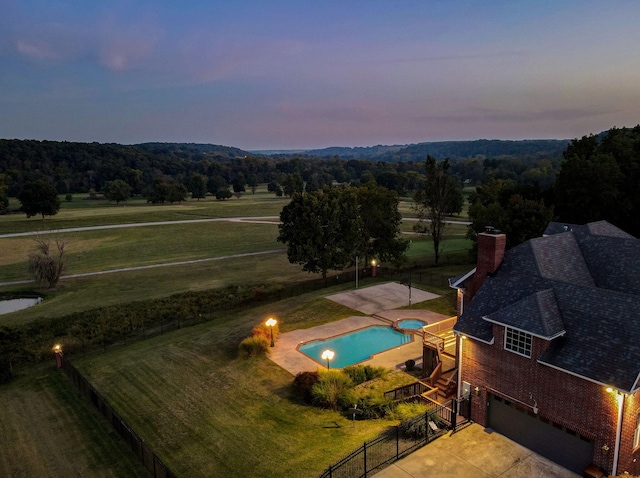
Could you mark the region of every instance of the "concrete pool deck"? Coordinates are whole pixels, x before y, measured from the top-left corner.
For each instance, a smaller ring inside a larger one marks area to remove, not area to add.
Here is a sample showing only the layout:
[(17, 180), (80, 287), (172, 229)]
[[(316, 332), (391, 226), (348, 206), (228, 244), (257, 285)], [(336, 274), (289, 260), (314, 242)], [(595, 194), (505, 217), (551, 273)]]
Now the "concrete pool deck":
[[(296, 349), (298, 345), (314, 340), (329, 338), (373, 325), (383, 325), (388, 326), (401, 319), (419, 319), (429, 324), (444, 320), (449, 317), (426, 310), (381, 310), (374, 317), (368, 316), (353, 316), (319, 326), (307, 329), (300, 329), (280, 335), (269, 357), (274, 362), (295, 376), (298, 372), (311, 371), (326, 367), (326, 364), (317, 362)], [(409, 359), (413, 359), (418, 363), (422, 363), (422, 343), (419, 336), (414, 335), (414, 341), (377, 354), (362, 363), (374, 366), (381, 366), (394, 370), (404, 368), (404, 363)], [(335, 295), (326, 298), (345, 304), (359, 295), (365, 297), (378, 295), (386, 298), (376, 303), (398, 303), (397, 296), (389, 291), (398, 289), (398, 285), (407, 294), (407, 287), (396, 283), (387, 283), (367, 288)], [(439, 296), (421, 291), (427, 297), (434, 298)], [(341, 298), (336, 296), (346, 296)]]
[[(437, 321), (435, 315), (439, 316), (439, 320), (443, 320), (449, 317), (428, 311), (408, 310), (405, 318), (395, 314), (380, 313), (380, 317), (354, 316), (308, 329), (301, 329), (286, 333), (280, 335), (269, 357), (274, 362), (294, 375), (304, 371), (313, 371), (327, 366), (313, 360), (296, 349), (298, 345), (314, 340), (328, 338), (354, 331), (368, 326), (379, 325), (390, 326), (395, 319), (404, 318), (419, 319), (429, 323)], [(422, 343), (419, 336), (414, 335), (414, 341), (377, 354), (362, 363), (374, 366), (381, 366), (392, 369), (402, 369), (407, 359), (414, 359), (418, 363), (422, 363)], [(394, 317), (394, 319), (382, 319), (383, 314)]]

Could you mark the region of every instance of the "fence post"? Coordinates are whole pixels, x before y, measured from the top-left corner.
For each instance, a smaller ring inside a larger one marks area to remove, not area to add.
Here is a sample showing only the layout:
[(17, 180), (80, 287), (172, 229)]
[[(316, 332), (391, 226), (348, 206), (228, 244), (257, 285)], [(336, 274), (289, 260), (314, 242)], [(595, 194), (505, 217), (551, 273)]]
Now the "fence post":
[(456, 399), (452, 399), (452, 405), (455, 403), (455, 406), (452, 406), (452, 426), (453, 432), (457, 431), (456, 430), (457, 420), (457, 413), (459, 406), (459, 402), (456, 397)]
[(399, 426), (396, 426), (396, 460), (400, 459), (399, 458)]
[(364, 442), (363, 447), (364, 465), (364, 478), (367, 478), (367, 470), (368, 472), (367, 465), (367, 459), (366, 446), (366, 442)]
[(429, 433), (429, 411), (425, 412), (424, 416), (425, 424), (424, 422), (425, 438), (425, 442), (428, 443), (430, 442)]

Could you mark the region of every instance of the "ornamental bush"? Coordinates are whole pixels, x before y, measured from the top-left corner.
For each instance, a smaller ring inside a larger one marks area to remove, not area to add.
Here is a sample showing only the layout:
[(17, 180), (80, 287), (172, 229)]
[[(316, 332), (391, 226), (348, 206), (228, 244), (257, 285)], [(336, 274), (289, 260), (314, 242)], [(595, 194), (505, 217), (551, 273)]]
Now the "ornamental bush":
[(312, 391), (313, 387), (320, 379), (320, 374), (316, 371), (307, 371), (305, 372), (301, 372), (296, 375), (293, 384), (296, 391), (300, 394), (304, 401), (308, 403), (312, 403), (313, 399)]
[(273, 334), (274, 341), (277, 340), (279, 333), (279, 327), (277, 323), (274, 326), (270, 327), (265, 324), (265, 322), (263, 322), (253, 328), (251, 335), (254, 336), (260, 336), (265, 338), (270, 341), (272, 332)]
[(368, 365), (354, 365), (352, 366), (346, 367), (343, 369), (344, 373), (348, 375), (354, 383), (356, 385), (369, 381), (374, 379), (383, 377), (388, 374), (388, 370), (383, 367), (375, 367)]
[(270, 349), (270, 344), (269, 340), (264, 337), (260, 336), (251, 336), (244, 339), (240, 344), (239, 348), (246, 356), (250, 357), (254, 357), (265, 356), (269, 353)]
[(313, 402), (320, 406), (332, 409), (333, 410), (337, 409), (341, 398), (346, 391), (350, 389), (353, 385), (351, 378), (346, 374), (339, 370), (327, 370), (320, 373), (320, 378), (318, 382), (312, 386), (312, 390)]

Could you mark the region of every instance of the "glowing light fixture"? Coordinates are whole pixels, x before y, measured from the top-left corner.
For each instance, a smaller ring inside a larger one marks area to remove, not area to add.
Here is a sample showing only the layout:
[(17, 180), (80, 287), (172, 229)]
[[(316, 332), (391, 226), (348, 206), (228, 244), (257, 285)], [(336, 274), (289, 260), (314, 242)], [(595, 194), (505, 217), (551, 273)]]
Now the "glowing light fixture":
[(270, 347), (274, 347), (275, 343), (274, 344), (273, 328), (277, 323), (276, 319), (270, 317), (265, 323), (266, 326), (270, 328), (271, 336), (271, 338)]
[(329, 371), (330, 367), (330, 362), (334, 357), (335, 353), (331, 350), (328, 349), (322, 352), (321, 358), (327, 362), (327, 368)]

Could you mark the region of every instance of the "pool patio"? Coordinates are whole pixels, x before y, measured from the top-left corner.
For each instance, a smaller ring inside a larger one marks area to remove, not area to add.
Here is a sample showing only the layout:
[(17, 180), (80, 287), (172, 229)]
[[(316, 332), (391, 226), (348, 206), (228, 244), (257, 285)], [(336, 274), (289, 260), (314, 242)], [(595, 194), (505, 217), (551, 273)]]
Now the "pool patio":
[[(355, 330), (374, 325), (384, 325), (389, 326), (396, 320), (404, 318), (419, 319), (429, 323), (439, 322), (449, 317), (429, 311), (415, 310), (382, 311), (374, 317), (362, 316), (354, 316), (308, 329), (301, 329), (286, 333), (279, 336), (275, 346), (271, 351), (269, 358), (277, 364), (294, 375), (304, 371), (313, 371), (327, 366), (313, 360), (297, 350), (297, 345), (313, 340), (326, 338), (351, 332)], [(414, 336), (414, 341), (374, 355), (372, 359), (362, 362), (374, 366), (381, 366), (395, 370), (404, 368), (404, 363), (409, 359), (414, 359), (418, 365), (422, 362), (422, 342), (419, 336)]]

